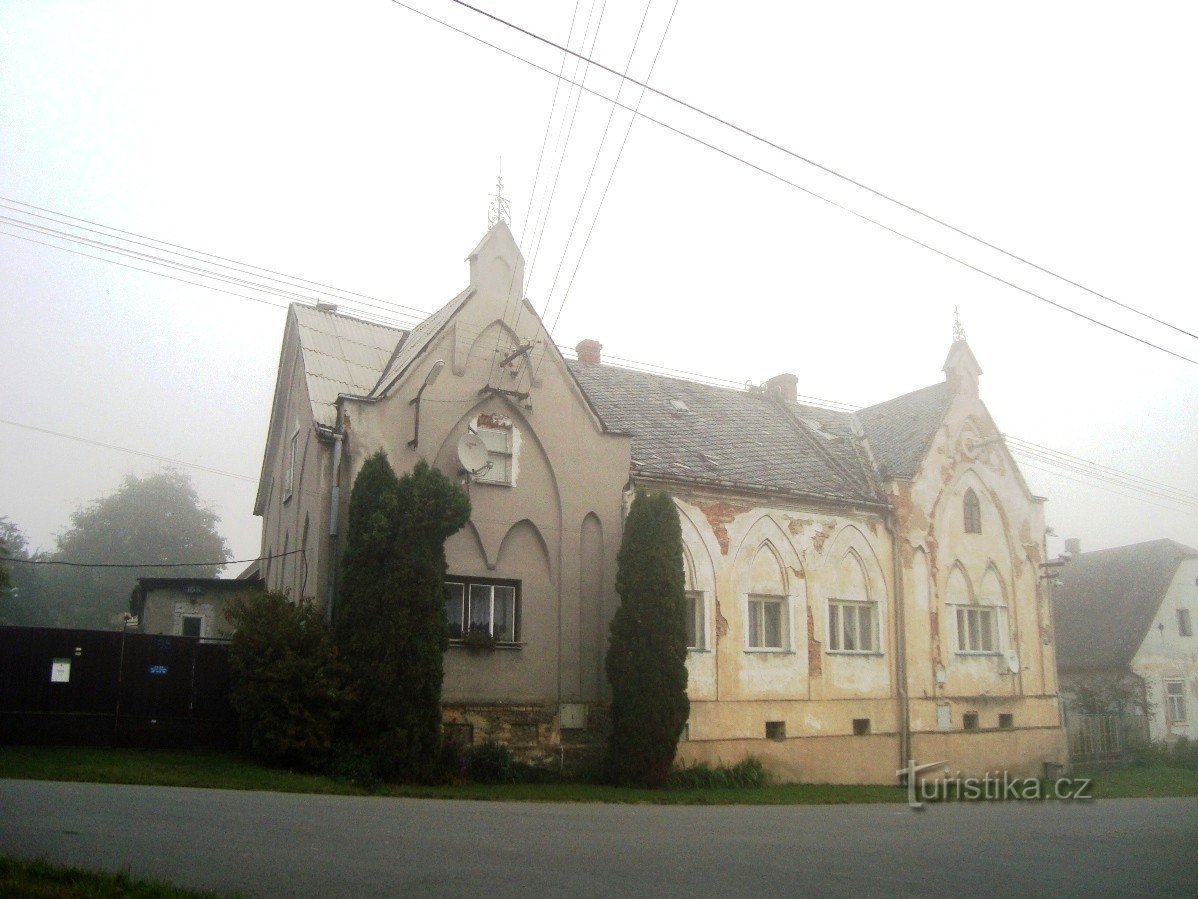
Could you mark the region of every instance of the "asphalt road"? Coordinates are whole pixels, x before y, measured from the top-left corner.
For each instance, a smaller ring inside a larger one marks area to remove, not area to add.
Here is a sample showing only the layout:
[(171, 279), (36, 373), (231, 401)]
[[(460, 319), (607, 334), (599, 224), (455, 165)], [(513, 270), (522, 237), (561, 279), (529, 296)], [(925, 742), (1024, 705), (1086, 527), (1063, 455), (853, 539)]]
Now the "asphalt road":
[(942, 805), (915, 812), (902, 805), (685, 807), (498, 803), (319, 796), (213, 790), (0, 780), (0, 852), (167, 880), (181, 886), (265, 896), (551, 895), (792, 895), (817, 891), (824, 894), (1077, 895), (1198, 895), (1198, 800), (1180, 799)]

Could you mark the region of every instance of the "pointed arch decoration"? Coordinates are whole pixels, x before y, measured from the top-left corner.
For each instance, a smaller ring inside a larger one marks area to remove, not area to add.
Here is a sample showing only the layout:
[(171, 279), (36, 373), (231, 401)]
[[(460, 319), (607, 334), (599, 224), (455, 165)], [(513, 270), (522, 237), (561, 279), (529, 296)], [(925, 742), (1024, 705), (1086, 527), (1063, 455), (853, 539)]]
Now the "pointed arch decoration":
[(963, 497), (963, 507), (964, 529), (967, 534), (982, 534), (980, 502), (977, 495), (972, 487), (967, 487)]

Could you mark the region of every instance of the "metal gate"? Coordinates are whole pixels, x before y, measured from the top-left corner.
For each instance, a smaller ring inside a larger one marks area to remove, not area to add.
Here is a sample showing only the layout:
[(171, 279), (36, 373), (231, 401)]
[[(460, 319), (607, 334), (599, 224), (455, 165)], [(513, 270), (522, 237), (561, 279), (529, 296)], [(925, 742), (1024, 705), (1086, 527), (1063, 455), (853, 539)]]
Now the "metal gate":
[(1101, 763), (1114, 763), (1128, 761), (1135, 749), (1147, 741), (1147, 720), (1146, 716), (1115, 712), (1103, 714), (1088, 714), (1069, 712), (1066, 721), (1070, 759), (1074, 764)]
[(229, 643), (192, 637), (46, 628), (0, 627), (0, 744), (106, 745), (150, 747), (230, 747), (236, 745), (236, 718), (229, 704)]

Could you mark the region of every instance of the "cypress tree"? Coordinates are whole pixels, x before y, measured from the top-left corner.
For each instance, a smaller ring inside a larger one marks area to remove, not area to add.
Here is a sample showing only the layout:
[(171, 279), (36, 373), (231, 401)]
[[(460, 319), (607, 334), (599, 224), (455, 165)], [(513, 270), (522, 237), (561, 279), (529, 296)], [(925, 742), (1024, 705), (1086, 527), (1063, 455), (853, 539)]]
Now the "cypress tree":
[(685, 590), (680, 523), (676, 506), (668, 493), (638, 491), (625, 524), (618, 562), (616, 586), (621, 601), (612, 622), (606, 669), (612, 692), (609, 764), (616, 782), (662, 788), (669, 778), (679, 737), (688, 717), (685, 620)]
[(346, 738), (368, 758), (377, 776), (386, 779), (427, 780), (433, 776), (440, 746), (443, 655), (448, 639), (444, 607), (445, 540), (463, 526), (469, 518), (469, 501), (463, 489), (421, 459), (411, 472), (398, 479), (381, 450), (366, 460), (352, 488), (342, 569), (342, 588), (336, 623), (338, 642), (354, 698), (347, 724)]

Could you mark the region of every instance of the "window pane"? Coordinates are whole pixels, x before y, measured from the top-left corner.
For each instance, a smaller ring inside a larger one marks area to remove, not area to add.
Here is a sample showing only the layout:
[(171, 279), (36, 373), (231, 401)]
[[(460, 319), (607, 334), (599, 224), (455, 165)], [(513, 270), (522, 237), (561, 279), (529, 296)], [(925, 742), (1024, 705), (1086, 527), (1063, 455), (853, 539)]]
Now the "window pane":
[(958, 646), (958, 650), (962, 651), (967, 649), (967, 636), (965, 620), (965, 610), (958, 608), (957, 613)]
[(856, 637), (856, 627), (857, 623), (853, 608), (845, 606), (842, 610), (843, 634), (843, 643), (842, 648), (845, 650), (855, 650), (859, 648)]
[(967, 611), (966, 617), (968, 632), (967, 646), (969, 650), (975, 650), (979, 647), (978, 626), (978, 614), (977, 610), (971, 609)]
[(701, 648), (701, 636), (703, 632), (702, 621), (702, 609), (701, 598), (696, 593), (688, 593), (685, 598), (686, 632), (686, 644), (688, 648)]
[(858, 608), (859, 623), (860, 649), (872, 652), (875, 648), (874, 641), (874, 630), (872, 616), (873, 607), (868, 605), (863, 605)]
[(978, 614), (980, 629), (980, 640), (978, 648), (987, 651), (994, 651), (993, 632), (993, 624), (994, 614), (992, 610), (979, 610)]
[(202, 618), (197, 616), (184, 616), (182, 620), (182, 635), (189, 637), (200, 637), (202, 628)]
[(505, 429), (493, 428), (479, 428), (477, 434), (490, 453), (491, 452), (507, 453), (509, 450), (509, 441), (510, 431)]
[(491, 463), (491, 468), (481, 475), (481, 479), (507, 483), (510, 479), (510, 456), (492, 453), (488, 453), (487, 461)]
[(451, 639), (460, 639), (463, 634), (463, 603), (464, 589), (461, 583), (447, 583), (446, 588), (447, 593), (445, 604), (449, 635)]
[(469, 591), (469, 628), (471, 632), (480, 631), (490, 633), (491, 609), (491, 586), (482, 584), (471, 584)]
[(769, 647), (782, 647), (783, 643), (782, 634), (782, 604), (778, 602), (763, 603), (764, 615), (765, 645)]
[(841, 648), (840, 641), (840, 606), (832, 603), (829, 608), (829, 648), (833, 650), (838, 650)]
[(750, 599), (748, 604), (749, 634), (748, 645), (752, 648), (758, 648), (762, 646), (762, 626), (761, 619), (763, 602)]
[(494, 591), (494, 609), (493, 638), (498, 641), (515, 642), (515, 591), (513, 587), (505, 586), (495, 586)]

